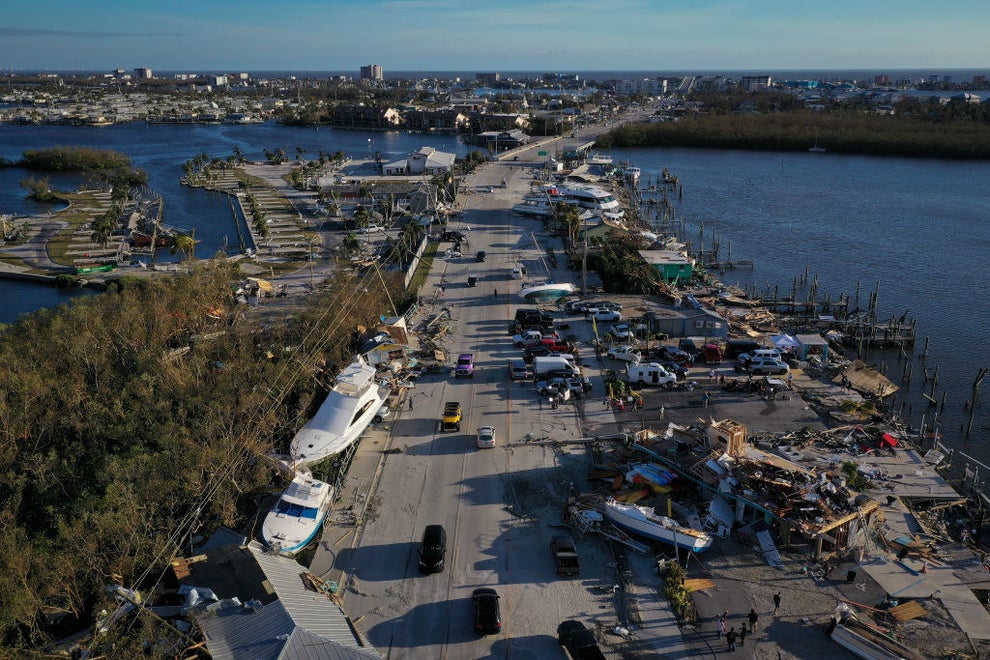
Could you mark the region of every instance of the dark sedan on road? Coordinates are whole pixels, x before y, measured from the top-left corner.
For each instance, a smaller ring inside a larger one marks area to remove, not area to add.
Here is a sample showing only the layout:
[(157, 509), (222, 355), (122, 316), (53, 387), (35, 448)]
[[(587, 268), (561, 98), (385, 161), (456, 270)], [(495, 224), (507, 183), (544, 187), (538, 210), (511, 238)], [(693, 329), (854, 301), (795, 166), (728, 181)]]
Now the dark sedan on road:
[(499, 602), (499, 597), (496, 591), (490, 588), (478, 588), (473, 591), (472, 598), (472, 603), (474, 611), (474, 628), (476, 633), (485, 635), (490, 634), (496, 634), (500, 632), (502, 625)]

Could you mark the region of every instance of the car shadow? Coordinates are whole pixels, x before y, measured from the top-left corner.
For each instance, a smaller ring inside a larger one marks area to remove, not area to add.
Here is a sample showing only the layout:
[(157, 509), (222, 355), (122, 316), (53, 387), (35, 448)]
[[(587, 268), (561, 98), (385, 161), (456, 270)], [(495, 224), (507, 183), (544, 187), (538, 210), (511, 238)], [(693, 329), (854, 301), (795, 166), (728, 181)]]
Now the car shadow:
[(473, 642), (480, 637), (473, 631), (473, 618), (470, 591), (465, 597), (418, 605), (399, 617), (381, 622), (367, 630), (365, 634), (372, 646), (381, 649), (393, 647), (402, 647), (406, 648), (463, 644)]
[(559, 644), (555, 636), (545, 635), (530, 635), (518, 637), (513, 636), (509, 639), (500, 638), (492, 644), (491, 653), (481, 658), (507, 658), (548, 660), (552, 659), (569, 657)]

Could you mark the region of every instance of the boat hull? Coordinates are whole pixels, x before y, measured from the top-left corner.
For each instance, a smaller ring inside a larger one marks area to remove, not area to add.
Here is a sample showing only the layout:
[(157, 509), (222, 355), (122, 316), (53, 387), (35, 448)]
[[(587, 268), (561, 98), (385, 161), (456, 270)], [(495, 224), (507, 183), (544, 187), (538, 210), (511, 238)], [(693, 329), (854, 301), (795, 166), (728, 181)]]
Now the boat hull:
[(698, 553), (703, 552), (711, 547), (713, 539), (707, 534), (682, 527), (671, 519), (653, 515), (647, 508), (610, 501), (605, 505), (605, 514), (612, 523), (634, 534)]
[(389, 394), (388, 388), (380, 387), (375, 380), (375, 369), (361, 360), (357, 360), (339, 374), (337, 383), (313, 418), (297, 432), (290, 446), (290, 456), (295, 467), (306, 467), (343, 451), (353, 444), (372, 421)]
[(275, 503), (262, 524), (262, 538), (265, 543), (282, 554), (292, 555), (306, 547), (321, 529), (331, 506), (333, 489), (329, 484), (304, 475), (298, 475), (290, 484)]
[(520, 290), (519, 295), (528, 302), (533, 303), (539, 303), (554, 302), (576, 291), (576, 286), (570, 283), (550, 283), (526, 287)]

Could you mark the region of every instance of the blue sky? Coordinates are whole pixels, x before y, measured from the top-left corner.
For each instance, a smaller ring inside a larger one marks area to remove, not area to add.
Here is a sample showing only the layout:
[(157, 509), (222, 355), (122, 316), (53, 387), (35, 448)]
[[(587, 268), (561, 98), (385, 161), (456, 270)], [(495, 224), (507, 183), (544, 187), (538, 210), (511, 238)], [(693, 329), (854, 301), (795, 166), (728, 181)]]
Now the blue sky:
[(950, 0), (946, 3), (910, 0), (679, 0), (499, 0), (495, 2), (452, 0), (281, 1), (277, 0), (35, 0), (28, 2), (6, 1), (0, 6), (0, 68), (4, 70), (108, 70), (142, 66), (160, 70), (200, 71), (207, 70), (251, 71), (272, 70), (356, 72), (360, 65), (375, 62), (388, 71), (430, 70), (575, 71), (604, 70), (696, 71), (704, 70), (859, 69), (908, 69), (989, 68), (990, 1), (984, 0)]

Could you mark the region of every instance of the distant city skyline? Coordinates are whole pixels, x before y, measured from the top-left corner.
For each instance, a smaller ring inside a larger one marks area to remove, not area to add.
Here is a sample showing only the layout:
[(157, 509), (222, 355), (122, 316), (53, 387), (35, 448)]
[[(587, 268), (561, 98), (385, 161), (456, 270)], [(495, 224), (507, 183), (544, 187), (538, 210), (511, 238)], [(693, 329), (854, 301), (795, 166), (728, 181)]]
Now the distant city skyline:
[(990, 4), (983, 0), (958, 0), (945, 4), (905, 0), (899, 3), (837, 1), (816, 4), (805, 0), (701, 0), (674, 5), (657, 0), (504, 0), (496, 4), (448, 0), (368, 0), (360, 3), (337, 0), (274, 3), (257, 0), (148, 3), (119, 0), (37, 0), (31, 3), (5, 3), (0, 10), (0, 71), (64, 71), (146, 67), (153, 70), (312, 71), (357, 71), (370, 62), (379, 63), (387, 76), (390, 71), (510, 70), (514, 71), (868, 69), (969, 69), (988, 66), (985, 29), (990, 23)]

